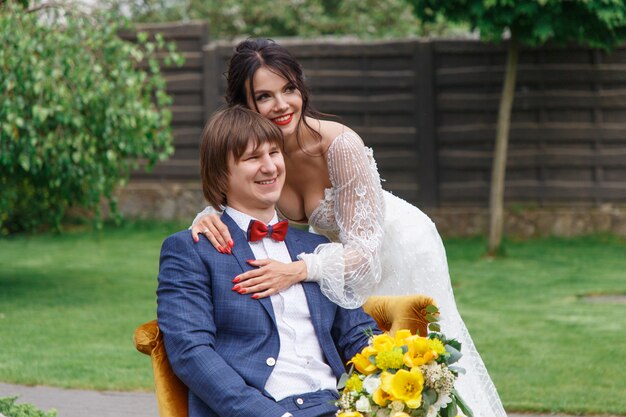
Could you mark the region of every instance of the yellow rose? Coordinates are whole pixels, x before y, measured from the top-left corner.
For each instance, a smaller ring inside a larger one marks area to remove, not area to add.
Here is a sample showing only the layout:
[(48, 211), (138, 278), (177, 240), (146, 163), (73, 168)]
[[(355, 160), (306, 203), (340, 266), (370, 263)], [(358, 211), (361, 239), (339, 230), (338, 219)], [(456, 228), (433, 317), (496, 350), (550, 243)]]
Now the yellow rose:
[(360, 412), (356, 411), (351, 411), (347, 412), (342, 412), (338, 414), (338, 417), (363, 417), (363, 416)]
[(377, 335), (373, 338), (372, 344), (374, 348), (377, 352), (381, 352), (391, 350), (395, 345), (395, 341), (392, 337), (385, 333)]
[(395, 342), (396, 347), (401, 347), (406, 344), (406, 339), (412, 336), (411, 332), (407, 329), (401, 329), (396, 332), (394, 340)]
[(372, 397), (372, 399), (377, 405), (381, 407), (385, 407), (391, 400), (391, 399), (390, 395), (380, 388), (378, 388), (374, 393)]
[(375, 355), (378, 353), (376, 349), (375, 348), (371, 346), (368, 346), (364, 348), (361, 353), (362, 355), (369, 358), (370, 356)]
[(347, 363), (352, 363), (360, 374), (368, 375), (376, 371), (377, 367), (368, 359), (370, 355), (366, 356), (362, 353), (358, 353)]
[(421, 366), (438, 357), (437, 352), (430, 347), (428, 338), (418, 337), (407, 339), (408, 343), (408, 349), (403, 358), (405, 365), (410, 368)]
[(424, 383), (424, 379), (420, 370), (416, 367), (410, 371), (402, 370), (397, 371), (396, 374), (389, 377), (382, 378), (381, 388), (395, 399), (403, 401), (409, 408), (417, 408), (421, 405), (422, 393)]

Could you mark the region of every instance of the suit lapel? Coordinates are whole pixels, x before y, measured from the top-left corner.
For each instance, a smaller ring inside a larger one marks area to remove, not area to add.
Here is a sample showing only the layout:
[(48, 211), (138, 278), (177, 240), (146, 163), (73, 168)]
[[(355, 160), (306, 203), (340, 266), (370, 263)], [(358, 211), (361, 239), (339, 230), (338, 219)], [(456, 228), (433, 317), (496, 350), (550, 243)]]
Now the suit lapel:
[[(245, 261), (255, 259), (255, 257), (248, 242), (245, 234), (228, 214), (224, 212), (221, 218), (224, 223), (229, 228), (234, 244), (232, 251), (232, 254), (235, 258), (244, 272), (254, 269), (254, 267), (250, 265)], [(266, 297), (258, 300), (272, 319), (273, 322), (276, 326), (276, 321), (270, 297)], [(250, 295), (241, 295), (245, 297)]]

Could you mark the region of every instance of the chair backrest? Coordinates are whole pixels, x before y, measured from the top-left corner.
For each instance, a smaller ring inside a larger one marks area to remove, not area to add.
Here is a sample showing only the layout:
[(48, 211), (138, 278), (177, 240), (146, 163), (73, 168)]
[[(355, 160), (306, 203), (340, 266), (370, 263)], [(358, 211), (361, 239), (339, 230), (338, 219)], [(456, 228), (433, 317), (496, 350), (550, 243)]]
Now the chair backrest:
[[(155, 382), (155, 387), (160, 417), (188, 417), (188, 389), (174, 373), (169, 363), (162, 338), (156, 319), (140, 326), (135, 330), (134, 337), (135, 347), (141, 352), (151, 356)], [(393, 335), (398, 329), (408, 329), (423, 336), (427, 334), (428, 321), (426, 317), (426, 307), (434, 304), (433, 298), (421, 295), (411, 295), (409, 296), (384, 296), (370, 297), (363, 307), (364, 311), (370, 315), (376, 322), (380, 329)]]
[(135, 330), (134, 337), (135, 347), (141, 352), (151, 356), (155, 383), (155, 389), (160, 417), (188, 417), (188, 389), (174, 373), (169, 363), (164, 345), (163, 338), (157, 323), (156, 319), (140, 326)]

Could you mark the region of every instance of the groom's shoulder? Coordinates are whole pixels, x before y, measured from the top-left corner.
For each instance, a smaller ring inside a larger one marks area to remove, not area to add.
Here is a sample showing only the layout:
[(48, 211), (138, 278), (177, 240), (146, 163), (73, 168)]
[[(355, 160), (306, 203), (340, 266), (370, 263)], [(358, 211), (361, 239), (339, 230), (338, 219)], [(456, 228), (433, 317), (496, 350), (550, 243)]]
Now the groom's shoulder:
[[(162, 244), (162, 249), (168, 248), (171, 249), (176, 249), (191, 248), (195, 245), (199, 244), (201, 242), (194, 243), (192, 235), (191, 230), (187, 229), (175, 233), (165, 238)], [(199, 240), (202, 241), (202, 239)]]
[(193, 242), (192, 234), (190, 229), (185, 229), (170, 235), (170, 236), (166, 237), (164, 241), (177, 242), (187, 242), (187, 240)]

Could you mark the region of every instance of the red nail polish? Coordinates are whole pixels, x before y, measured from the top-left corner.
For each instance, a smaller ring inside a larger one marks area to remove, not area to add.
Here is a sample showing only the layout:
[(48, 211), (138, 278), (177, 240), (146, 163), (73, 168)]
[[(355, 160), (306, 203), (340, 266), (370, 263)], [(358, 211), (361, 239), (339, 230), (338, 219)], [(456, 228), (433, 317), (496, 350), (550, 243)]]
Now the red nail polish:
[(224, 252), (221, 246), (218, 246), (217, 249), (220, 253), (224, 253)]
[(231, 240), (229, 240), (228, 243), (229, 247), (232, 248), (234, 247), (234, 242)]
[(232, 287), (233, 292), (234, 291), (239, 291), (240, 289), (240, 285), (238, 284)]
[(253, 299), (257, 299), (260, 297), (256, 294), (254, 294), (250, 297)]
[(254, 260), (247, 260), (246, 262), (248, 263), (256, 261)]
[(248, 291), (247, 290), (243, 288), (239, 290), (238, 289), (239, 294), (244, 294)]
[(230, 247), (226, 247), (225, 250), (226, 250), (228, 254), (232, 254), (232, 251)]
[(234, 283), (238, 283), (240, 280), (240, 278), (238, 277), (235, 278), (231, 281)]

